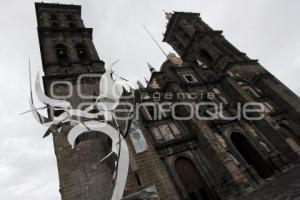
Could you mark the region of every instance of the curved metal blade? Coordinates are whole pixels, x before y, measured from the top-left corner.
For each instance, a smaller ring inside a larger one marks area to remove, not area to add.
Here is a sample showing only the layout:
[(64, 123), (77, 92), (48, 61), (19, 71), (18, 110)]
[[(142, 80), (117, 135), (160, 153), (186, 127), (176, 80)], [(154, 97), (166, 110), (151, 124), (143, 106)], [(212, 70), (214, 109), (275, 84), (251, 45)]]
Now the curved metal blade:
[(35, 84), (35, 86), (36, 94), (39, 100), (46, 105), (49, 104), (47, 105), (55, 106), (63, 108), (68, 108), (70, 107), (70, 103), (67, 101), (54, 99), (50, 98), (44, 94), (43, 90), (42, 90), (39, 77), (39, 73), (37, 73)]

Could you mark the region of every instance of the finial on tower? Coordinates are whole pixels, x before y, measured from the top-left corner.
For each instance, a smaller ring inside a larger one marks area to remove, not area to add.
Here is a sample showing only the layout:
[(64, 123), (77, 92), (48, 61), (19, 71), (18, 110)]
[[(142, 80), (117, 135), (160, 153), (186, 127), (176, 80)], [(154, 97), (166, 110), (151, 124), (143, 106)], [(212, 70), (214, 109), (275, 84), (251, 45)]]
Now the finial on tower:
[(151, 73), (157, 72), (156, 71), (154, 67), (152, 67), (148, 62), (147, 64), (148, 66)]
[(200, 60), (196, 59), (196, 61), (198, 65), (199, 66), (203, 68), (207, 68), (207, 66), (203, 64)]
[(183, 62), (181, 58), (175, 55), (177, 54), (173, 53), (170, 52), (167, 57), (168, 61), (169, 60), (174, 64), (178, 65), (182, 65)]
[(145, 76), (144, 79), (144, 80), (147, 85), (149, 82)]
[(173, 13), (165, 11), (164, 9), (163, 11), (167, 20), (170, 20), (173, 14)]
[(141, 81), (140, 80), (136, 80), (138, 81), (136, 82), (138, 86), (139, 89), (145, 88), (144, 87)]

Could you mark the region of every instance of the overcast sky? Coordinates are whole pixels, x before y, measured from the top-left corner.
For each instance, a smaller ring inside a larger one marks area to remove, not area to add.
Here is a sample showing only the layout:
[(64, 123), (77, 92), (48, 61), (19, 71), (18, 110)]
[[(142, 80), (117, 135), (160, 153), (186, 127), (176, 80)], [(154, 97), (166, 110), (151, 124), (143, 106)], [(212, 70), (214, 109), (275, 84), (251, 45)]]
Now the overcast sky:
[[(300, 0), (250, 0), (246, 1), (236, 0), (144, 0), (85, 0), (83, 1), (60, 1), (60, 3), (71, 3), (83, 5), (82, 12), (86, 27), (94, 27), (94, 43), (101, 59), (108, 63), (118, 59), (122, 59), (115, 68), (118, 73), (131, 80), (143, 79), (150, 76), (146, 64), (148, 62), (158, 69), (165, 58), (142, 28), (143, 23), (151, 31), (158, 41), (162, 41), (162, 34), (165, 30), (166, 20), (161, 10), (191, 11), (200, 12), (203, 19), (214, 29), (224, 30), (225, 37), (241, 50), (254, 59), (258, 58), (261, 64), (299, 95), (300, 91), (300, 84), (298, 75), (300, 74), (300, 28), (299, 24), (300, 14)], [(37, 33), (36, 29), (37, 25), (35, 16), (34, 1), (30, 0), (0, 0), (0, 68), (0, 89), (1, 95), (0, 106), (1, 110), (0, 117), (1, 132), (0, 147), (0, 199), (7, 200), (33, 200), (37, 199), (46, 200), (60, 199), (58, 189), (59, 187), (55, 156), (51, 137), (41, 139), (46, 129), (36, 122), (30, 114), (21, 116), (18, 114), (28, 109), (29, 88), (28, 79), (28, 57), (31, 56), (33, 74), (42, 70)], [(163, 48), (168, 52), (173, 50), (166, 44), (162, 44)]]

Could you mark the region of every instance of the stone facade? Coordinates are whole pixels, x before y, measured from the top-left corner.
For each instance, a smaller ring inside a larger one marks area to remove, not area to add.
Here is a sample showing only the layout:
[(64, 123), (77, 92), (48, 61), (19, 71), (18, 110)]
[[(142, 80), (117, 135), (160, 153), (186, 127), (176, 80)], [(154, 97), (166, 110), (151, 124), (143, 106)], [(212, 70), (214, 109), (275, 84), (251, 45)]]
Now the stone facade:
[[(130, 166), (124, 199), (139, 199), (148, 188), (154, 188), (160, 198), (174, 200), (184, 199), (227, 200), (245, 196), (299, 162), (300, 148), (300, 108), (299, 97), (290, 90), (258, 63), (237, 49), (223, 37), (222, 32), (214, 30), (202, 21), (197, 13), (174, 12), (168, 15), (167, 29), (164, 35), (164, 41), (171, 45), (184, 62), (177, 62), (170, 57), (162, 64), (158, 72), (151, 68), (152, 75), (147, 86), (136, 91), (142, 102), (159, 103), (171, 102), (178, 105), (174, 111), (178, 117), (190, 116), (190, 108), (180, 103), (188, 102), (193, 103), (209, 102), (220, 103), (224, 106), (224, 116), (233, 117), (238, 113), (238, 105), (250, 102), (259, 102), (264, 106), (265, 118), (255, 121), (244, 118), (227, 120), (222, 119), (208, 120), (199, 120), (196, 116), (186, 120), (177, 120), (167, 110), (161, 118), (153, 120), (155, 107), (141, 107), (138, 125), (148, 145), (148, 150), (137, 154), (130, 137), (126, 139), (130, 152)], [(82, 92), (91, 95), (97, 95), (99, 77), (96, 75), (104, 73), (104, 62), (99, 58), (92, 41), (92, 29), (85, 28), (80, 15), (81, 6), (69, 5), (37, 3), (36, 7), (43, 68), (45, 73), (44, 80), (45, 93), (52, 97), (63, 95), (70, 93), (69, 100), (75, 108), (83, 102), (87, 102), (76, 89), (67, 89), (79, 87)], [(66, 200), (97, 199), (109, 199), (110, 195), (112, 170), (110, 161), (99, 165), (98, 161), (108, 153), (108, 139), (95, 133), (80, 137), (76, 149), (72, 149), (65, 138), (70, 127), (63, 127), (62, 134), (53, 134), (55, 150), (58, 166), (62, 199)], [(197, 108), (197, 113), (206, 116), (211, 107), (204, 105)], [(84, 79), (79, 84), (77, 80), (79, 75), (95, 73), (95, 78)], [(59, 85), (53, 86), (54, 81), (61, 81)], [(208, 94), (212, 94), (215, 98), (208, 98)], [(178, 93), (185, 97), (177, 97)], [(190, 98), (189, 94), (196, 98)]]

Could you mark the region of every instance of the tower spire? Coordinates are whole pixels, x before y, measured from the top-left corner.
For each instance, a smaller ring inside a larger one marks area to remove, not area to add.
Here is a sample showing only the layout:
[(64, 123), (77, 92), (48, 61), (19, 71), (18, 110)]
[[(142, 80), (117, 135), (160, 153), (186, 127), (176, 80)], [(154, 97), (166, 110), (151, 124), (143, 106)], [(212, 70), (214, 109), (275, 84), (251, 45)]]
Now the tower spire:
[(169, 21), (171, 18), (173, 14), (172, 12), (168, 12), (164, 10), (163, 11), (165, 15), (165, 18)]
[(155, 68), (153, 67), (148, 63), (147, 64), (150, 72), (152, 73), (156, 72)]
[(149, 82), (145, 76), (144, 79), (144, 80), (147, 85)]

